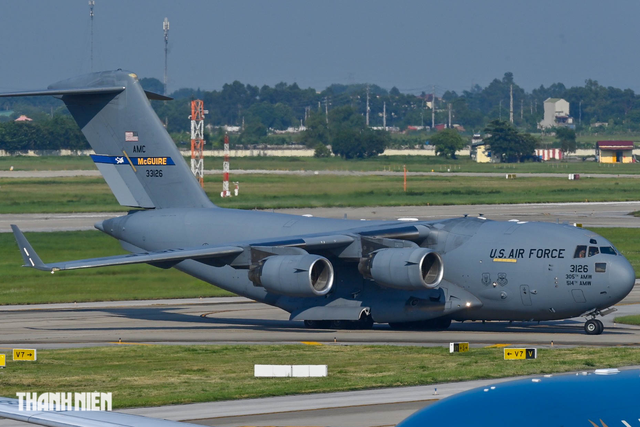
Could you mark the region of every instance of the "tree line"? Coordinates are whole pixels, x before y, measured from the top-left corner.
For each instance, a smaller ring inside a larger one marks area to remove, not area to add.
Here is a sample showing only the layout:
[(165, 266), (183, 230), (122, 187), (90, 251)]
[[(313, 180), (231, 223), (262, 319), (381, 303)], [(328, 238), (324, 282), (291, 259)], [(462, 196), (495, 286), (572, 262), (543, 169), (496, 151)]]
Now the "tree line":
[[(178, 142), (188, 137), (191, 99), (203, 99), (208, 113), (206, 123), (215, 126), (230, 125), (241, 126), (242, 132), (232, 138), (232, 144), (247, 145), (270, 143), (299, 142), (315, 148), (320, 143), (333, 146), (347, 140), (362, 147), (379, 137), (387, 144), (390, 136), (368, 130), (384, 124), (404, 130), (409, 126), (431, 126), (431, 93), (412, 94), (402, 93), (395, 87), (387, 90), (376, 85), (356, 84), (345, 85), (334, 84), (321, 91), (310, 88), (303, 89), (296, 84), (279, 83), (272, 87), (265, 85), (260, 87), (236, 81), (213, 91), (185, 88), (172, 92), (172, 102), (151, 101), (153, 108)], [(434, 113), (436, 123), (447, 123), (451, 112), (452, 122), (461, 125), (469, 132), (482, 132), (493, 121), (506, 120), (509, 116), (510, 90), (514, 100), (514, 128), (524, 132), (534, 132), (543, 115), (543, 101), (551, 96), (568, 100), (578, 131), (587, 132), (597, 124), (608, 125), (596, 129), (600, 132), (640, 131), (640, 97), (631, 90), (600, 86), (596, 80), (587, 80), (584, 86), (567, 88), (561, 82), (527, 92), (516, 83), (512, 73), (505, 73), (501, 79), (495, 79), (485, 87), (476, 85), (460, 94), (446, 90), (441, 97), (436, 97)], [(0, 148), (15, 150), (36, 149), (89, 148), (60, 100), (46, 97), (6, 98), (0, 101)], [(308, 127), (306, 132), (291, 138), (275, 138), (269, 133), (301, 125)], [(162, 92), (162, 83), (156, 78), (142, 78), (141, 83), (146, 90)], [(222, 131), (217, 131), (204, 137), (215, 147), (222, 141)], [(379, 149), (364, 149), (353, 155), (342, 148), (337, 148), (347, 156), (357, 157)], [(35, 119), (29, 123), (11, 123), (21, 113)], [(369, 127), (362, 125), (367, 112), (367, 97), (369, 107)], [(350, 125), (336, 127), (344, 119)], [(16, 131), (20, 129), (27, 129), (21, 136)], [(53, 124), (60, 125), (60, 130), (52, 129)], [(321, 124), (330, 124), (323, 131)]]

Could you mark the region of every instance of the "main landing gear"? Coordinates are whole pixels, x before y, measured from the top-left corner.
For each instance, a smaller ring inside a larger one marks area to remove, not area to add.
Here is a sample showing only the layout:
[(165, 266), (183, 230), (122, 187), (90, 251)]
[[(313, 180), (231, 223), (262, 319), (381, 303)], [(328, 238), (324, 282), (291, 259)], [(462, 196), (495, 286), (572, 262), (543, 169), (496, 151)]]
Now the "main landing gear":
[(305, 320), (304, 323), (305, 327), (311, 329), (371, 329), (374, 323), (372, 317), (369, 315), (363, 315), (361, 319), (356, 321), (342, 320)]
[(587, 335), (600, 335), (604, 330), (604, 326), (602, 322), (598, 319), (596, 319), (596, 316), (604, 316), (618, 310), (614, 307), (611, 307), (601, 311), (597, 309), (582, 315), (588, 319), (584, 325), (584, 329)]
[(422, 321), (400, 322), (395, 322), (389, 323), (390, 329), (405, 330), (418, 330), (429, 331), (446, 330), (450, 326), (452, 321), (451, 318), (446, 317), (441, 317)]

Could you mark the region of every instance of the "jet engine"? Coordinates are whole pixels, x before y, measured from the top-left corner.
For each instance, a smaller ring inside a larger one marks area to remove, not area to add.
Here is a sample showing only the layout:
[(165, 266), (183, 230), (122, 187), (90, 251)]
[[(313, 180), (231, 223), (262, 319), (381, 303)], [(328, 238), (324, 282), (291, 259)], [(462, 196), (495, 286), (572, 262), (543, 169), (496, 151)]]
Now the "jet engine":
[(366, 257), (361, 259), (358, 267), (360, 272), (364, 277), (372, 279), (382, 286), (405, 290), (414, 290), (433, 289), (438, 287), (443, 277), (444, 270), (443, 261), (440, 255), (431, 249), (421, 248), (389, 248), (375, 251), (371, 253)]
[(303, 255), (277, 255), (268, 257), (261, 260), (249, 269), (249, 279), (257, 286), (261, 286), (270, 292), (296, 297), (313, 297), (326, 295), (332, 288), (334, 276), (333, 265), (325, 258), (317, 255), (305, 254)]

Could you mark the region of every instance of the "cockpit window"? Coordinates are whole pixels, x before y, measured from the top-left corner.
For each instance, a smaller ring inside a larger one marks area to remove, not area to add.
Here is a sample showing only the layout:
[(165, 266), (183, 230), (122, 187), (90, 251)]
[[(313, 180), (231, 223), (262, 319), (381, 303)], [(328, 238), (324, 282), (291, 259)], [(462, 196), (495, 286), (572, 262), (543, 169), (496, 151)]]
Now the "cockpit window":
[(585, 258), (586, 256), (586, 254), (587, 246), (579, 245), (576, 249), (574, 254), (574, 258)]
[(616, 250), (612, 247), (608, 246), (602, 246), (604, 247), (600, 247), (600, 253), (604, 254), (613, 255), (617, 255), (617, 254)]
[(599, 254), (599, 250), (598, 247), (592, 246), (590, 248), (589, 246), (588, 256), (590, 257)]
[(601, 273), (606, 272), (606, 263), (596, 263), (595, 266), (595, 270), (597, 273)]

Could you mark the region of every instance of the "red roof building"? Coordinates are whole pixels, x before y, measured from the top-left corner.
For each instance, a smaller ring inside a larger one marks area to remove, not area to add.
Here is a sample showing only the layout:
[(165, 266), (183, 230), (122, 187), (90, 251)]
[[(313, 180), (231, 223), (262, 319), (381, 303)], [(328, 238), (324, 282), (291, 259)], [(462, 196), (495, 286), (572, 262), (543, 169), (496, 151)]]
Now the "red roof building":
[(633, 153), (634, 145), (634, 141), (598, 141), (596, 144), (596, 156), (599, 162), (604, 163), (630, 163), (634, 162)]

